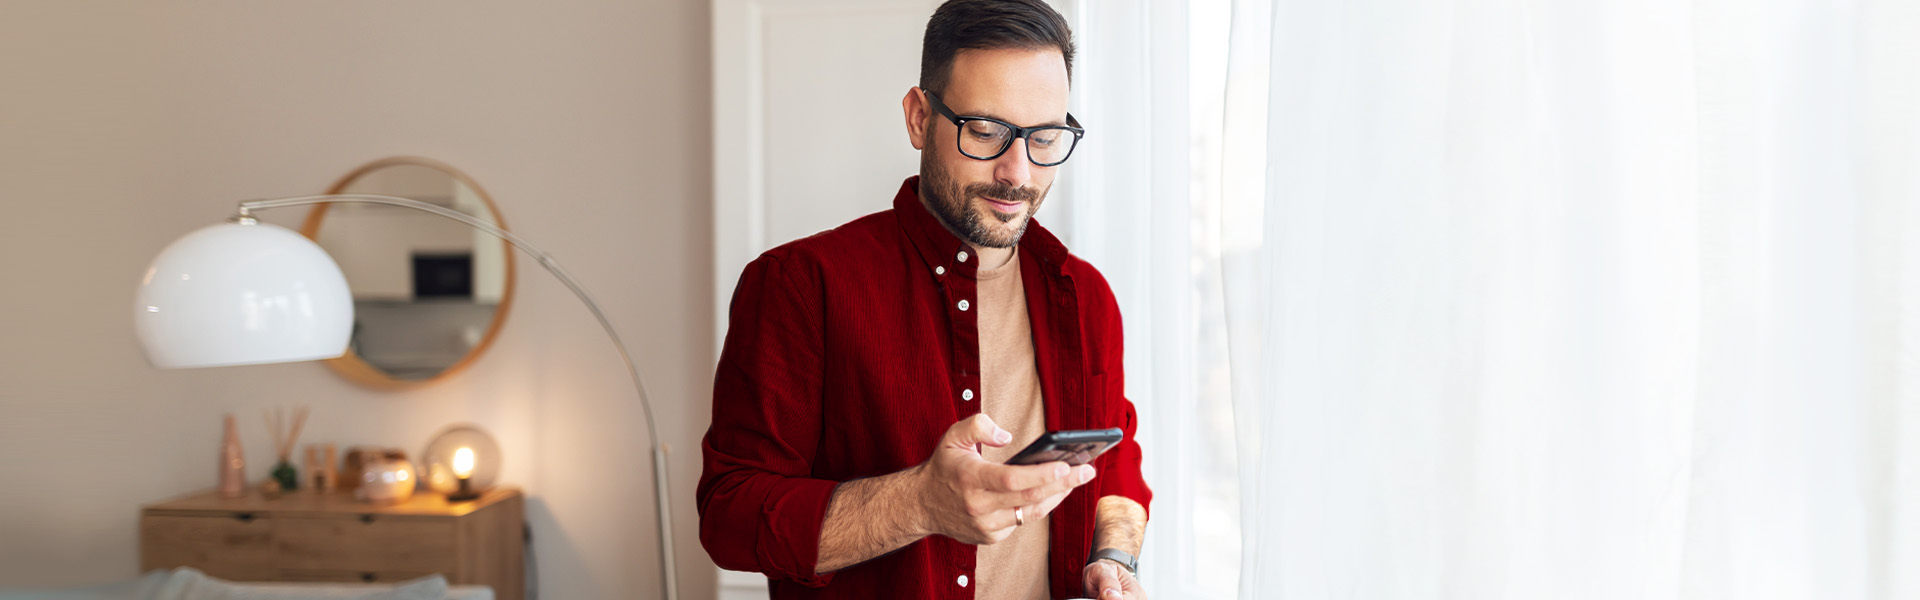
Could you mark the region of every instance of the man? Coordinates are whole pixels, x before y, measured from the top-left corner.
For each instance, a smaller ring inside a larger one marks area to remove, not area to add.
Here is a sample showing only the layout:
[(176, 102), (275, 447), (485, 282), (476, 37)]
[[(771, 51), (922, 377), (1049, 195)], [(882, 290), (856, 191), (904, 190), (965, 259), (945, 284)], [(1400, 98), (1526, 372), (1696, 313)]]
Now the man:
[[(920, 81), (902, 100), (909, 140), (921, 153), (921, 174), (904, 182), (890, 209), (769, 251), (747, 266), (736, 288), (715, 386), (713, 423), (703, 443), (704, 469), (698, 491), (702, 542), (720, 567), (765, 573), (774, 598), (1145, 598), (1132, 573), (1144, 533), (1151, 493), (1141, 478), (1134, 409), (1123, 393), (1120, 316), (1106, 280), (1032, 219), (1082, 134), (1067, 108), (1073, 47), (1066, 21), (1039, 0), (951, 0), (935, 11), (925, 33)], [(1122, 428), (1123, 441), (1089, 465), (1005, 465), (1007, 459), (1048, 430)]]

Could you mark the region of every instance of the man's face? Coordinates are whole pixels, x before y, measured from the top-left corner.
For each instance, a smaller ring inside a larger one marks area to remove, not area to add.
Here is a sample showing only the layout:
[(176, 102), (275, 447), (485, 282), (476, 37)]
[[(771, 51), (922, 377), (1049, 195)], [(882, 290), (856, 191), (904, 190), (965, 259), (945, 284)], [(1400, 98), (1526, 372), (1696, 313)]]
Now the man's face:
[[(920, 191), (923, 202), (953, 232), (975, 246), (1004, 248), (1015, 246), (1050, 189), (1058, 167), (1039, 167), (1029, 161), (1025, 138), (1016, 139), (1003, 154), (991, 160), (978, 160), (962, 154), (957, 145), (958, 128), (948, 119), (935, 113), (917, 87), (903, 100), (912, 144), (922, 152)], [(995, 49), (962, 51), (956, 56), (946, 90), (938, 95), (955, 115), (993, 118), (1023, 127), (1065, 123), (1068, 100), (1068, 78), (1062, 55), (1056, 50)]]

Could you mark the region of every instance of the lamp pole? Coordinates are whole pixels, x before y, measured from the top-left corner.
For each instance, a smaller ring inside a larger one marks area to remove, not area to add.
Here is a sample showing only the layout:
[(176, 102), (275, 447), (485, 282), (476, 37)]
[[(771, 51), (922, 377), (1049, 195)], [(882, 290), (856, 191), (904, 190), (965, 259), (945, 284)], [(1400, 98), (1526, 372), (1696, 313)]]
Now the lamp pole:
[(419, 210), (457, 221), (506, 241), (529, 255), (573, 292), (596, 319), (612, 342), (626, 367), (632, 384), (640, 399), (651, 441), (663, 591), (665, 600), (677, 600), (677, 587), (673, 556), (667, 471), (668, 447), (658, 433), (655, 416), (643, 380), (628, 348), (597, 302), (551, 255), (517, 235), (471, 215), (421, 201), (400, 197), (369, 194), (330, 194), (244, 201), (232, 221), (241, 224), (256, 224), (252, 211), (284, 207), (336, 203), (361, 203), (387, 205)]

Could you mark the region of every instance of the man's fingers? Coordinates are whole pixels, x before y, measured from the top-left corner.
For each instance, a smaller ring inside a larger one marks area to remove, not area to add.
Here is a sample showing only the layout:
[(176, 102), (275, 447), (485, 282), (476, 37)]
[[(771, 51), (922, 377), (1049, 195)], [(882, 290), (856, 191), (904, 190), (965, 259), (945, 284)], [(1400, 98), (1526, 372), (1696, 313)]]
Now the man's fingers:
[[(1012, 499), (1007, 502), (1008, 506), (1030, 504), (1060, 489), (1069, 489), (1081, 483), (1081, 475), (1091, 471), (1090, 465), (1079, 470), (1058, 461), (1036, 465), (1015, 465), (993, 464), (984, 466), (979, 472), (980, 484), (987, 490), (1008, 496), (1019, 496), (1031, 492), (1033, 496)], [(1053, 490), (1046, 489), (1048, 485), (1056, 486)]]
[(993, 464), (982, 465), (981, 469), (977, 472), (979, 485), (997, 497), (1002, 497), (1001, 505), (1010, 507), (1027, 503), (1016, 496), (1021, 492), (1052, 482), (1062, 477), (1060, 472), (1066, 470), (1063, 463), (1048, 463), (1039, 465), (1015, 465)]
[(954, 424), (945, 435), (946, 446), (968, 450), (976, 450), (979, 445), (999, 447), (1011, 442), (1012, 434), (998, 427), (991, 418), (984, 413), (980, 413)]
[(1094, 562), (1088, 569), (1087, 593), (1101, 600), (1106, 600), (1110, 598), (1119, 598), (1124, 587), (1119, 575), (1119, 567), (1110, 563), (1102, 562)]
[(1123, 585), (1119, 575), (1120, 568), (1109, 564), (1107, 569), (1103, 569), (1098, 576), (1098, 588), (1103, 599), (1109, 598), (1120, 599)]
[(1044, 512), (1049, 512), (1076, 488), (1092, 481), (1095, 476), (1095, 469), (1088, 464), (1071, 468), (1067, 476), (1039, 487), (1019, 492), (1021, 501), (1030, 504), (1040, 504)]

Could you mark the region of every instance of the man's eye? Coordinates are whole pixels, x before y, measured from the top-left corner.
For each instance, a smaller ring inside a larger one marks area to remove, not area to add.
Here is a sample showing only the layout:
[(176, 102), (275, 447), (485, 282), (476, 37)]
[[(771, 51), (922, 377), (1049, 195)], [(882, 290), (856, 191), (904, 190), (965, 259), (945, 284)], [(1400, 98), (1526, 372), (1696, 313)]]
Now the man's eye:
[(969, 125), (968, 130), (969, 134), (975, 139), (982, 141), (992, 141), (998, 139), (1004, 135), (1004, 129), (988, 124), (986, 125)]

